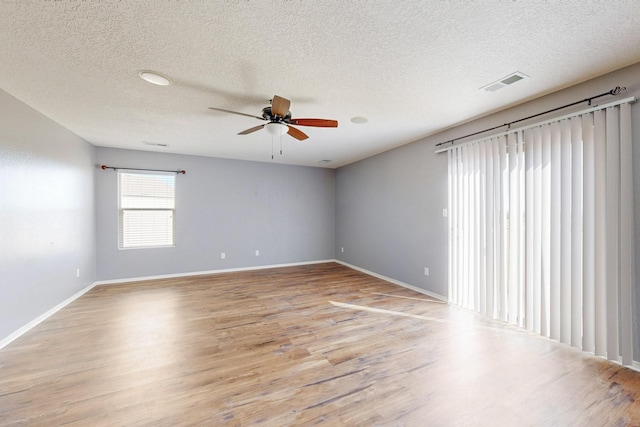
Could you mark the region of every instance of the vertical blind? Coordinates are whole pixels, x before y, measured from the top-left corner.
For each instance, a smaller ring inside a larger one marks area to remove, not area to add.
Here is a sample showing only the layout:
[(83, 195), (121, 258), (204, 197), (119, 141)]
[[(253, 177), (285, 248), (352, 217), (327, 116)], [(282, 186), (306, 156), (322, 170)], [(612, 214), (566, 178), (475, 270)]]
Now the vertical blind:
[(630, 99), (621, 103), (506, 133), (448, 149), (449, 187), (449, 295), (451, 302), (624, 364), (631, 364), (633, 359), (632, 334), (632, 297), (634, 267), (631, 111)]
[(118, 171), (119, 205), (119, 249), (132, 248), (170, 246), (174, 246), (175, 178), (175, 174), (128, 172), (130, 171)]

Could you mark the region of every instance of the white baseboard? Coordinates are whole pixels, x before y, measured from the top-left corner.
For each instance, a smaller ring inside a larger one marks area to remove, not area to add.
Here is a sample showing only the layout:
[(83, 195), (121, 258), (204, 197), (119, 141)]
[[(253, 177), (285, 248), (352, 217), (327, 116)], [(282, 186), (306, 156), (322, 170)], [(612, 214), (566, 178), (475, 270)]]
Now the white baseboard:
[(95, 282), (94, 285), (105, 285), (123, 283), (142, 281), (177, 278), (193, 276), (217, 274), (235, 272), (258, 270), (276, 268), (297, 266), (317, 264), (337, 261), (333, 259), (326, 259), (328, 260), (323, 260), (302, 262), (270, 265), (245, 267), (226, 269), (213, 270), (162, 275), (118, 279), (99, 281)]
[(345, 266), (364, 273), (372, 276), (406, 288), (431, 297), (439, 300), (444, 302), (448, 301), (447, 297), (406, 283), (390, 278), (376, 273), (350, 264), (339, 260), (332, 260)]
[(97, 284), (94, 282), (52, 308), (31, 321), (1, 340), (0, 341), (0, 350), (33, 328), (60, 310), (72, 302), (92, 289)]

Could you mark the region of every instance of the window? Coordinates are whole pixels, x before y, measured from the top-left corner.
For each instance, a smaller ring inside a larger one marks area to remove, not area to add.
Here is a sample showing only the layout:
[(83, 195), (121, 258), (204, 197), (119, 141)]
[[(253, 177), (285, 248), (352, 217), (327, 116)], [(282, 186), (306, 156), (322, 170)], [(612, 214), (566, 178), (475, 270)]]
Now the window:
[(119, 249), (159, 247), (175, 246), (174, 225), (175, 203), (175, 174), (151, 173), (132, 172), (124, 170), (118, 172), (119, 204)]

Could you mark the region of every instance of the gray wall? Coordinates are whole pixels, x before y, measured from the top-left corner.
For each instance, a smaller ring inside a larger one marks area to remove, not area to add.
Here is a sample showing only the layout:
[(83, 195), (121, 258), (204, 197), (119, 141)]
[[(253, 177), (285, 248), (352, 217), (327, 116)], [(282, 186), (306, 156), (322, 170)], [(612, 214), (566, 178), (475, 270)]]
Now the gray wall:
[[(94, 148), (85, 141), (0, 89), (0, 341), (7, 336), (95, 281), (95, 235), (93, 185), (94, 174), (93, 165)], [(80, 268), (80, 277), (76, 277), (76, 270)]]
[[(430, 145), (426, 143), (413, 143), (339, 169), (336, 178), (336, 254), (338, 259), (356, 266), (444, 296), (447, 292), (447, 218), (442, 216), (442, 209), (447, 207), (447, 169), (446, 156), (435, 155)], [(429, 268), (429, 276), (424, 275), (424, 267)]]
[[(99, 280), (142, 277), (321, 260), (334, 258), (335, 205), (335, 171), (327, 169), (278, 165), (274, 164), (106, 148), (97, 148), (97, 164), (124, 167), (158, 169), (185, 169), (187, 173), (176, 177), (176, 247), (166, 248), (118, 250), (117, 178), (115, 171), (96, 169), (97, 235), (97, 275)], [(221, 260), (220, 253), (225, 252), (226, 258)]]
[[(448, 223), (441, 210), (447, 206), (447, 154), (434, 154), (437, 143), (499, 125), (606, 92), (617, 86), (626, 86), (627, 90), (617, 97), (610, 96), (599, 99), (595, 102), (601, 104), (632, 96), (640, 99), (640, 63), (609, 74), (465, 124), (401, 147), (341, 168), (336, 173), (336, 257), (343, 261), (368, 270), (441, 295), (447, 295), (447, 273)], [(636, 266), (640, 268), (640, 167), (634, 170), (636, 226)], [(634, 164), (640, 165), (640, 108), (636, 104), (632, 109), (633, 118)], [(554, 114), (559, 115), (588, 108), (587, 103)], [(538, 121), (553, 117), (549, 114), (522, 124)], [(424, 267), (430, 267), (430, 276), (424, 276)], [(487, 96), (501, 96), (499, 91)]]

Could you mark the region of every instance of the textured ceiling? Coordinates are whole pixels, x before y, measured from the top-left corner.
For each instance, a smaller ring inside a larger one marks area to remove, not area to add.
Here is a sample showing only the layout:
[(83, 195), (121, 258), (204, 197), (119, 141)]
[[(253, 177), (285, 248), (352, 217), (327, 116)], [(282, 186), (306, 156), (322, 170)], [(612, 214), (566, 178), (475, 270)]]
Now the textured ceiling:
[[(95, 145), (335, 168), (437, 132), (461, 122), (528, 100), (640, 61), (640, 4), (636, 1), (390, 1), (309, 1), (261, 0), (257, 1), (153, 0), (5, 0), (0, 3), (0, 87)], [(240, 137), (236, 133), (262, 123), (255, 119), (208, 110), (212, 106), (258, 115), (275, 93), (290, 100), (293, 117), (315, 117), (339, 120), (338, 129), (299, 127), (311, 137), (302, 142), (287, 136), (274, 138), (264, 130)], [(481, 87), (519, 70), (531, 77), (495, 92), (482, 91)], [(138, 78), (138, 70), (158, 70), (174, 79), (173, 86), (154, 86)], [(356, 115), (370, 119), (367, 124), (354, 124), (349, 120)], [(146, 145), (143, 141), (169, 145), (165, 149)], [(272, 144), (277, 154), (272, 161)]]

